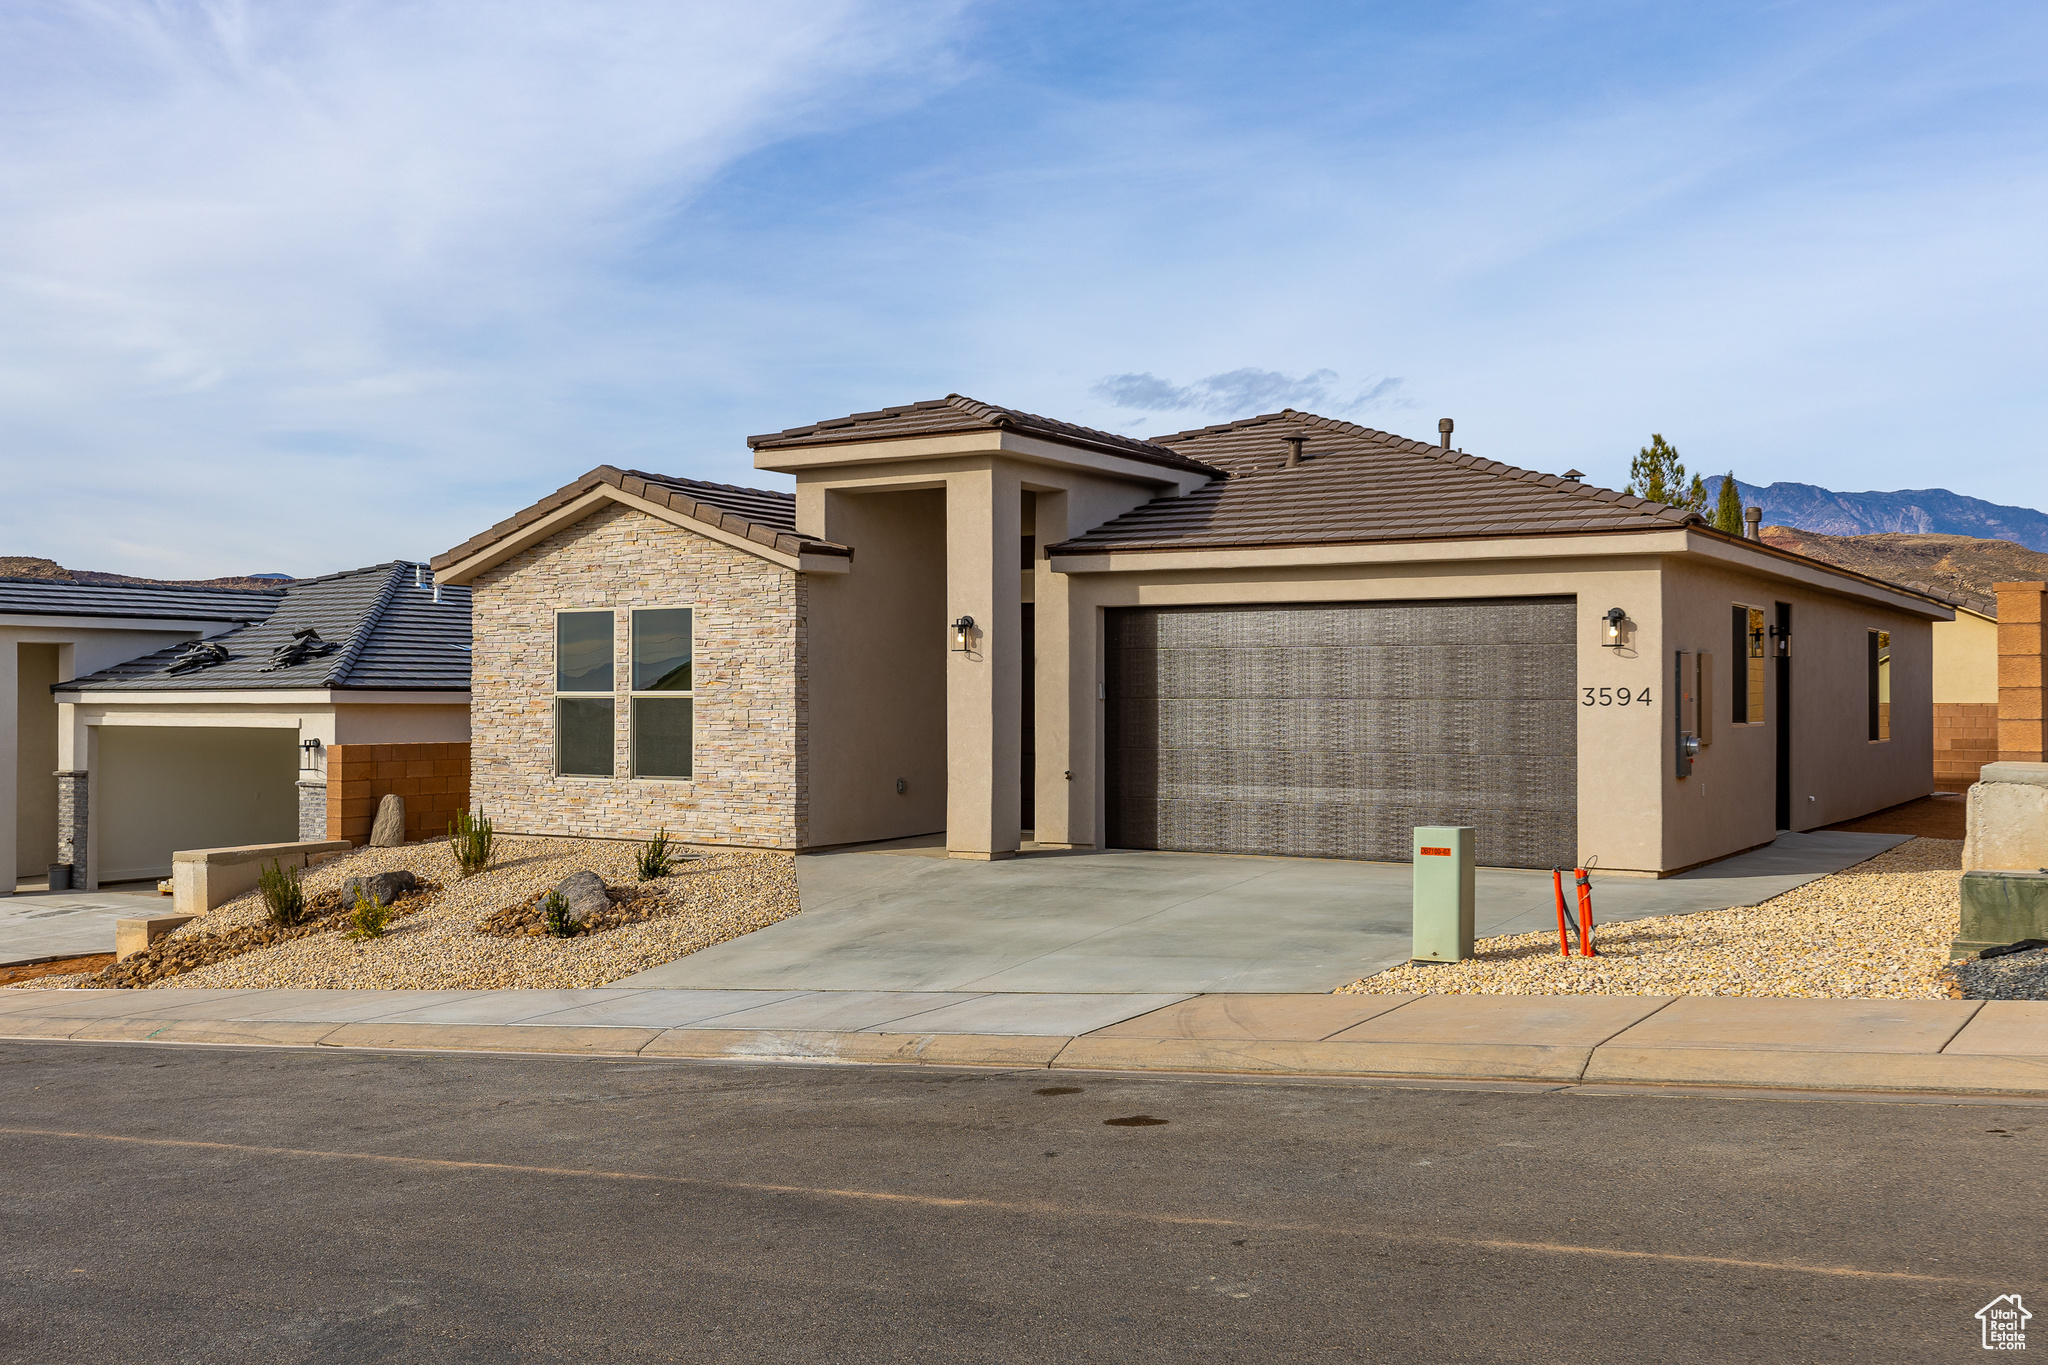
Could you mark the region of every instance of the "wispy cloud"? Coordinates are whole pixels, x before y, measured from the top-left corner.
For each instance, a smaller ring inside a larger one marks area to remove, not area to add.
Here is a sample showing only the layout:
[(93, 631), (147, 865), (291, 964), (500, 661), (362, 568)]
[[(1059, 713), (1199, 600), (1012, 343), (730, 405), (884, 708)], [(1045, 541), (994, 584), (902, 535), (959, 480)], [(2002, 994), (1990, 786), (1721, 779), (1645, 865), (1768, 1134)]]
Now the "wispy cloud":
[(1178, 385), (1147, 372), (1106, 376), (1091, 386), (1090, 393), (1122, 409), (1145, 413), (1197, 412), (1206, 415), (1248, 416), (1282, 407), (1313, 411), (1325, 415), (1348, 416), (1376, 407), (1413, 406), (1399, 393), (1401, 378), (1387, 377), (1352, 386), (1340, 386), (1337, 372), (1321, 368), (1296, 378), (1270, 369), (1241, 368)]
[[(505, 499), (609, 457), (619, 446), (620, 388), (653, 391), (642, 370), (667, 347), (650, 328), (640, 270), (648, 249), (720, 174), (772, 141), (885, 114), (955, 78), (956, 0), (751, 0), (746, 5), (655, 0), (19, 0), (0, 16), (0, 266), (0, 449), (7, 463), (0, 533), (94, 567), (194, 572), (333, 568), (340, 561), (445, 549), (452, 525), (502, 514)], [(81, 464), (97, 471), (88, 502), (73, 490)], [(349, 532), (326, 518), (347, 508)]]

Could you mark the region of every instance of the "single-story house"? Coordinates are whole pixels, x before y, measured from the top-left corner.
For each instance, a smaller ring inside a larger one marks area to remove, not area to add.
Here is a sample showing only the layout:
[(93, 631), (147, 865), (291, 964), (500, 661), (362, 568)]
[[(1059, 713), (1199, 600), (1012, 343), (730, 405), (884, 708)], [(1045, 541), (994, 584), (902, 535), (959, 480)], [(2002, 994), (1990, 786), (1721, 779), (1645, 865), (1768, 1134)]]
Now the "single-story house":
[(1005, 859), (1024, 846), (1133, 848), (1405, 861), (1416, 824), (1474, 825), (1482, 864), (1669, 872), (1926, 794), (1931, 788), (1931, 628), (1954, 614), (1934, 598), (1713, 529), (1693, 513), (1447, 447), (1291, 410), (1141, 441), (952, 395), (750, 438), (757, 466), (795, 477), (794, 494), (600, 467), (433, 561), (442, 582), (473, 588), (472, 792), (505, 830), (527, 831), (805, 849), (937, 833), (958, 858)]
[(468, 798), (469, 592), (435, 585), (424, 564), (399, 561), (285, 584), (232, 599), (247, 606), (239, 620), (75, 670), (60, 664), (42, 693), (54, 700), (42, 783), (55, 813), (53, 862), (72, 865), (75, 886), (168, 876), (173, 850), (325, 838), (367, 842), (377, 800), (392, 790), (406, 796), (409, 839), (438, 836)]
[(89, 584), (38, 578), (0, 578), (0, 874), (0, 894), (13, 894), (18, 880), (42, 881), (51, 863), (72, 861), (59, 853), (59, 711), (51, 688), (60, 681), (163, 648), (223, 634), (270, 615), (279, 595), (275, 591), (130, 584)]

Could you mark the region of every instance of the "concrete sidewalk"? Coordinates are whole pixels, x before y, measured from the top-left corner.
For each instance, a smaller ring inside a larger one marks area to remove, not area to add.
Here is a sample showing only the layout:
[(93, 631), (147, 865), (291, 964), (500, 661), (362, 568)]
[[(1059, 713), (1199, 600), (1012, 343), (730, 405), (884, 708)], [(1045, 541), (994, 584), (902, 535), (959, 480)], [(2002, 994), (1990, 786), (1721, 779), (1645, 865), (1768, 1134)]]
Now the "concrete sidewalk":
[(545, 991), (150, 990), (146, 991), (0, 990), (0, 1038), (535, 1052), (647, 1057), (917, 1063), (1070, 1069), (1795, 1088), (1806, 1090), (2048, 1095), (2048, 1002), (1899, 1001), (1583, 996), (1344, 996), (1321, 994), (1169, 994), (632, 990), (600, 989)]

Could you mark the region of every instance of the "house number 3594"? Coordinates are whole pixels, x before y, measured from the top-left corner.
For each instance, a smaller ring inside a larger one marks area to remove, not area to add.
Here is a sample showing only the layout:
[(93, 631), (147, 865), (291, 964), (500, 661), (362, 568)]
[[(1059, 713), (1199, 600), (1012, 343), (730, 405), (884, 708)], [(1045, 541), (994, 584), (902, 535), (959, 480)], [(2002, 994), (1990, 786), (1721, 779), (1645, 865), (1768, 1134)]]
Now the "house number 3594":
[(1632, 694), (1628, 688), (1584, 687), (1583, 706), (1628, 706), (1632, 704), (1648, 705), (1651, 701), (1651, 690), (1646, 687), (1637, 694)]

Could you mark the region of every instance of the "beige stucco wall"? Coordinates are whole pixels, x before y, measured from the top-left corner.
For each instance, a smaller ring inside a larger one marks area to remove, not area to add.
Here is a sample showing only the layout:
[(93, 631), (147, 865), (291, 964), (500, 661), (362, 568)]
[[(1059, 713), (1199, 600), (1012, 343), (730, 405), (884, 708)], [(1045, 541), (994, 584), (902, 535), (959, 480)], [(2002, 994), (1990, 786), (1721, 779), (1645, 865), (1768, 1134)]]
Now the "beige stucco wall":
[(58, 765), (57, 705), (48, 688), (59, 680), (59, 646), (55, 644), (24, 644), (3, 646), (17, 650), (16, 743), (14, 762), (16, 805), (14, 824), (16, 876), (25, 878), (40, 877), (57, 857), (57, 820), (54, 773)]
[[(1926, 619), (1756, 573), (1674, 555), (1665, 572), (1661, 665), (1670, 686), (1678, 650), (1712, 654), (1710, 743), (1702, 748), (1690, 777), (1678, 779), (1675, 739), (1661, 745), (1660, 765), (1668, 794), (1664, 809), (1665, 869), (1682, 868), (1775, 838), (1778, 709), (1775, 659), (1767, 639), (1764, 721), (1738, 726), (1729, 721), (1740, 661), (1732, 658), (1731, 608), (1737, 604), (1764, 609), (1767, 623), (1775, 623), (1777, 602), (1792, 604), (1792, 829), (1809, 830), (1926, 795), (1932, 788), (1931, 631)], [(1891, 739), (1868, 741), (1868, 631), (1873, 628), (1892, 632)]]
[(175, 850), (289, 841), (297, 838), (297, 732), (288, 729), (108, 726), (99, 728), (94, 808), (99, 881), (106, 882), (168, 876)]
[(1932, 700), (1936, 703), (1969, 703), (1996, 704), (1999, 699), (1998, 674), (1997, 621), (1959, 607), (1953, 622), (1936, 622), (1932, 628), (1932, 653), (1933, 659)]
[[(806, 575), (614, 504), (604, 508), (481, 574), (473, 583), (472, 796), (505, 831), (638, 839), (663, 827), (684, 842), (791, 848), (805, 843), (804, 784), (806, 738), (804, 636)], [(625, 719), (630, 678), (630, 608), (694, 607), (695, 779), (631, 779)], [(616, 612), (616, 771), (614, 778), (558, 777), (553, 770), (554, 615), (557, 610), (607, 608)]]
[(890, 839), (940, 831), (946, 827), (946, 523), (944, 490), (829, 492), (824, 506), (827, 538), (858, 547), (854, 572), (808, 575), (811, 776), (809, 843), (827, 845)]
[(460, 743), (470, 739), (469, 710), (467, 703), (446, 705), (418, 704), (337, 704), (334, 708), (334, 738), (328, 742), (346, 744), (375, 743)]

